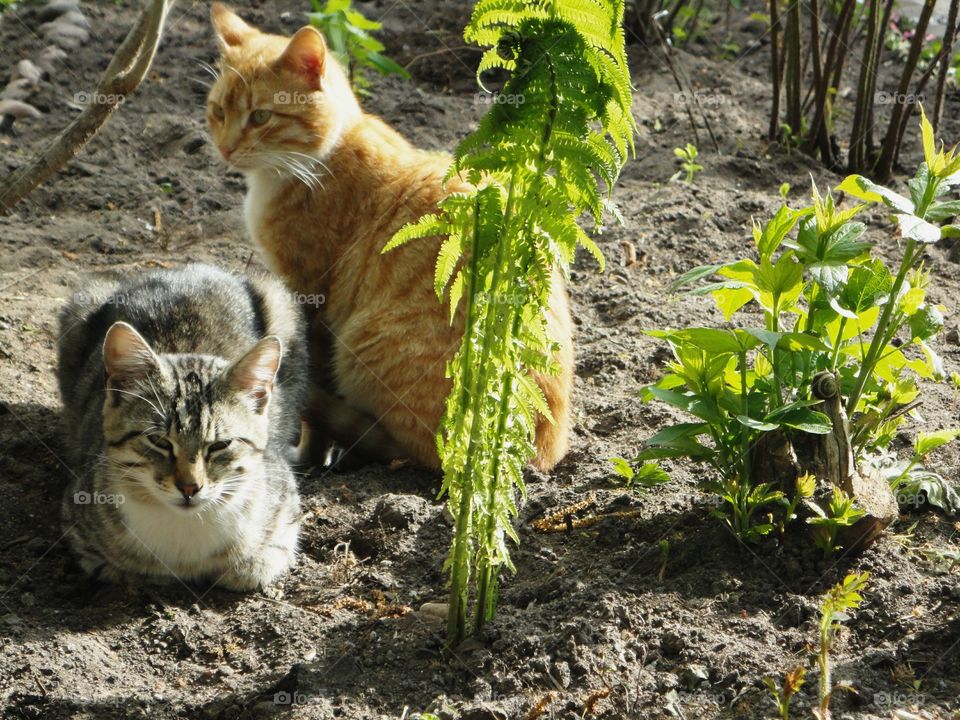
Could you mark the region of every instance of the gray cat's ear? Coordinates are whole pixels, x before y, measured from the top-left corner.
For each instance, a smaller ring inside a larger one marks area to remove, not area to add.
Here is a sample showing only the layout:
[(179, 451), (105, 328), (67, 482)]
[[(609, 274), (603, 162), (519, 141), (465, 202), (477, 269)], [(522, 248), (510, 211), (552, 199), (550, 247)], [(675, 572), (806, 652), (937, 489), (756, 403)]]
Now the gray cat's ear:
[(103, 358), (109, 386), (114, 387), (123, 387), (138, 383), (159, 369), (159, 359), (144, 338), (130, 324), (123, 322), (116, 322), (107, 331), (103, 346)]
[(280, 58), (276, 62), (277, 67), (288, 70), (298, 76), (311, 90), (316, 91), (322, 90), (327, 52), (327, 47), (322, 35), (316, 28), (308, 25), (303, 27), (294, 34)]
[(226, 373), (231, 390), (253, 400), (256, 413), (263, 412), (268, 404), (282, 356), (282, 344), (277, 336), (269, 336), (264, 338), (228, 369)]
[(256, 28), (249, 25), (228, 7), (220, 2), (214, 2), (211, 7), (211, 20), (214, 28), (222, 51), (242, 45), (248, 38), (257, 32)]

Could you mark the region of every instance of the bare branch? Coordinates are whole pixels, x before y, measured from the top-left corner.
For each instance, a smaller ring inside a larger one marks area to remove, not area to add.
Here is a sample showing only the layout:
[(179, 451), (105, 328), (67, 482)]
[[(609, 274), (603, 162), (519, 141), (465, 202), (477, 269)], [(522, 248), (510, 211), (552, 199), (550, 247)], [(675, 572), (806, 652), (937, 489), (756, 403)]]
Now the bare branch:
[(118, 49), (99, 83), (90, 103), (73, 122), (55, 138), (31, 161), (0, 184), (0, 213), (8, 214), (16, 204), (71, 160), (99, 131), (126, 96), (134, 92), (146, 74), (155, 55), (167, 14), (174, 0), (148, 0), (149, 4), (144, 9)]

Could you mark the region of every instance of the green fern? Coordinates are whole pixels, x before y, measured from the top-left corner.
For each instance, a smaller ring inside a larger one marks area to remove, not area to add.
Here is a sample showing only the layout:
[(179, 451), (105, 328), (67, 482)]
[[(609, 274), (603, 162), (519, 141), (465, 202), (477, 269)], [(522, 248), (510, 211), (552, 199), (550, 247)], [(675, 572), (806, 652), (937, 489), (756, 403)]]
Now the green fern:
[[(447, 366), (453, 385), (437, 440), (444, 473), (443, 487), (456, 521), (456, 532), (446, 566), (452, 580), (448, 640), (453, 645), (494, 615), (498, 576), (503, 567), (513, 570), (506, 540), (518, 541), (511, 522), (516, 513), (516, 492), (524, 493), (523, 469), (535, 453), (533, 439), (538, 416), (550, 417), (545, 397), (529, 373), (550, 373), (556, 370), (545, 315), (556, 268), (566, 271), (580, 245), (602, 262), (600, 250), (577, 223), (586, 213), (599, 228), (610, 192), (633, 145), (634, 122), (630, 114), (631, 94), (622, 27), (623, 0), (479, 0), (465, 34), (466, 40), (487, 47), (478, 70), (478, 83), (486, 70), (499, 67), (510, 75), (502, 91), (523, 101), (493, 105), (473, 133), (460, 142), (447, 177), (460, 176), (477, 188), (472, 193), (452, 195), (440, 202), (440, 211), (400, 230), (383, 251), (417, 238), (445, 235), (434, 277), (437, 296), (449, 295), (451, 319), (464, 302), (465, 334), (461, 348)], [(474, 593), (474, 618), (471, 629), (467, 616), (471, 589)]]
[(385, 47), (372, 35), (382, 29), (382, 24), (366, 17), (352, 6), (352, 0), (312, 0), (313, 13), (307, 13), (312, 25), (322, 31), (333, 53), (344, 68), (348, 70), (352, 86), (356, 92), (362, 95), (369, 95), (371, 84), (365, 72), (371, 69), (383, 75), (395, 74), (409, 80), (410, 75), (407, 70), (383, 54)]

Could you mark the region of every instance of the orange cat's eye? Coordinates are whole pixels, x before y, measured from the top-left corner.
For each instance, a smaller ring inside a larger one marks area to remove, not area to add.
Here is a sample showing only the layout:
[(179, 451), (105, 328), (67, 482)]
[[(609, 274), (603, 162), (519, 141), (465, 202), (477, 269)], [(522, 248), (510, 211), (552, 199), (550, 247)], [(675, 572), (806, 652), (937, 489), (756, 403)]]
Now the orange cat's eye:
[(272, 115), (272, 111), (265, 109), (258, 109), (251, 112), (249, 119), (250, 124), (256, 126), (260, 126), (266, 123)]
[(225, 117), (225, 113), (223, 107), (216, 103), (212, 103), (210, 108), (212, 113), (215, 118), (222, 121)]

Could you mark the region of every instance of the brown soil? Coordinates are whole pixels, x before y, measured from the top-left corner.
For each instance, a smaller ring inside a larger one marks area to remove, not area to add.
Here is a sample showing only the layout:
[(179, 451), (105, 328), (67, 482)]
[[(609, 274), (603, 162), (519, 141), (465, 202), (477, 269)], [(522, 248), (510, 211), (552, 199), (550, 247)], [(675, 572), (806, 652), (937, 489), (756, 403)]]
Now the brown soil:
[[(887, 718), (895, 707), (945, 718), (960, 712), (960, 590), (957, 573), (925, 560), (921, 548), (960, 549), (960, 524), (934, 511), (910, 513), (862, 557), (827, 562), (801, 542), (743, 547), (710, 513), (713, 501), (697, 489), (703, 470), (682, 462), (668, 464), (675, 481), (646, 495), (631, 494), (611, 480), (608, 457), (633, 453), (643, 438), (677, 417), (666, 407), (640, 405), (635, 392), (663, 372), (664, 346), (641, 333), (647, 328), (721, 322), (707, 298), (669, 298), (665, 288), (677, 274), (701, 263), (727, 261), (748, 250), (750, 217), (766, 218), (778, 207), (780, 182), (791, 182), (795, 203), (808, 190), (811, 172), (822, 189), (839, 181), (803, 155), (788, 153), (763, 141), (768, 103), (763, 46), (738, 61), (719, 60), (711, 45), (678, 56), (703, 96), (722, 151), (714, 153), (701, 127), (699, 144), (705, 169), (693, 186), (671, 183), (674, 147), (694, 139), (670, 77), (659, 57), (633, 46), (638, 148), (614, 194), (627, 221), (598, 238), (609, 262), (604, 275), (588, 257), (578, 259), (570, 283), (578, 329), (576, 428), (571, 455), (549, 477), (532, 473), (518, 523), (517, 574), (504, 580), (497, 619), (447, 660), (441, 654), (443, 626), (420, 606), (445, 600), (443, 563), (452, 531), (436, 498), (436, 475), (377, 467), (301, 479), (306, 509), (302, 559), (273, 597), (181, 588), (92, 587), (84, 581), (61, 538), (57, 505), (71, 468), (61, 460), (55, 368), (56, 312), (85, 272), (103, 269), (126, 272), (201, 260), (238, 270), (263, 270), (242, 226), (243, 177), (225, 172), (205, 140), (203, 61), (215, 59), (204, 3), (183, 2), (174, 8), (161, 50), (147, 81), (76, 160), (0, 222), (0, 670), (0, 716), (12, 718), (409, 718), (429, 709), (444, 718), (524, 718), (537, 706), (553, 718), (773, 717), (763, 680), (807, 661), (816, 632), (818, 595), (852, 569), (872, 572), (866, 603), (847, 623), (836, 648), (836, 677), (857, 689), (835, 697), (836, 717)], [(458, 0), (380, 0), (359, 5), (384, 21), (388, 54), (411, 66), (413, 81), (377, 80), (367, 105), (424, 147), (450, 149), (484, 112), (472, 73), (479, 55), (459, 39), (470, 8)], [(73, 94), (91, 89), (135, 15), (129, 3), (84, 3), (96, 40), (75, 51), (33, 99), (43, 118), (18, 123), (0, 139), (0, 173), (18, 167), (75, 116)], [(2, 71), (41, 50), (36, 6), (25, 5), (1, 15)], [(529, 521), (594, 493), (598, 512), (631, 511), (574, 532), (539, 534)], [(939, 245), (929, 251), (933, 300), (956, 308), (960, 271)], [(270, 29), (293, 31), (307, 2), (242, 3), (245, 16)], [(917, 430), (953, 425), (957, 409), (949, 386), (928, 384)], [(813, 674), (795, 702), (795, 717), (808, 717), (817, 684)], [(955, 447), (936, 457), (938, 470), (955, 479), (960, 461)], [(734, 33), (743, 48), (757, 44), (762, 31), (734, 20)], [(960, 139), (957, 95), (947, 104), (946, 138)], [(895, 254), (896, 244), (877, 215), (871, 236)], [(957, 368), (957, 344), (942, 345), (949, 371)], [(624, 266), (625, 243), (636, 249), (637, 263)], [(665, 538), (671, 547), (664, 572), (659, 542)], [(907, 160), (916, 161), (916, 140), (911, 129)]]

